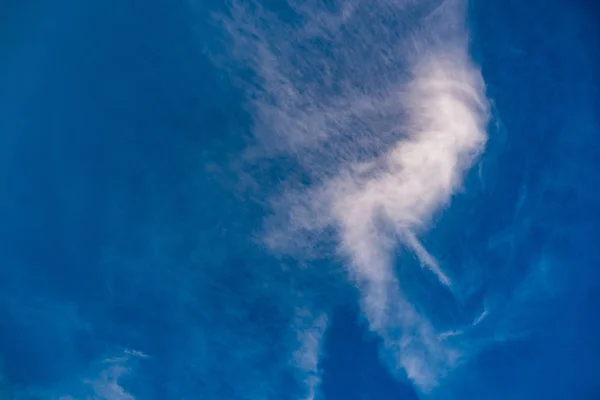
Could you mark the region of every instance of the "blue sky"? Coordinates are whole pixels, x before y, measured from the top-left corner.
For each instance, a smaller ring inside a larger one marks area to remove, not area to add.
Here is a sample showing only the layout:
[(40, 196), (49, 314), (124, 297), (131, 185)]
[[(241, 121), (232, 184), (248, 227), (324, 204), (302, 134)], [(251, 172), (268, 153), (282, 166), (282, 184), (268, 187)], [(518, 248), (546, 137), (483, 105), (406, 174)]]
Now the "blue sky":
[(9, 0), (0, 20), (0, 400), (287, 399), (599, 399), (600, 377), (596, 363), (600, 348), (598, 248), (600, 191), (599, 152), (599, 9), (591, 2), (470, 0), (374, 1), (350, 0), (186, 2), (156, 0), (87, 2), (39, 0), (26, 5)]

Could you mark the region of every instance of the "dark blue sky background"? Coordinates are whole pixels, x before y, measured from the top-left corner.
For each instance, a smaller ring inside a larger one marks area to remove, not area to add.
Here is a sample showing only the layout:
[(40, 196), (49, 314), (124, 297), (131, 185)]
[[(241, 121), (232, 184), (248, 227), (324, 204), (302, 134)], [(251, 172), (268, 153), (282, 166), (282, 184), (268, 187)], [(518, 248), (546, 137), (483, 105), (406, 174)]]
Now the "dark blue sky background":
[[(340, 283), (340, 268), (332, 261), (318, 260), (319, 273), (301, 277), (288, 272), (296, 260), (272, 256), (257, 243), (256, 234), (267, 211), (258, 191), (238, 189), (245, 181), (236, 162), (250, 135), (251, 119), (242, 93), (218, 62), (226, 53), (226, 40), (210, 15), (224, 9), (222, 2), (130, 1), (79, 2), (67, 0), (5, 3), (0, 19), (0, 399), (253, 399), (265, 391), (277, 399), (297, 399), (302, 388), (287, 359), (288, 325), (295, 323), (281, 292), (307, 303), (327, 304), (330, 312), (321, 350), (321, 395), (326, 399), (416, 399), (420, 396), (448, 399), (600, 399), (600, 373), (596, 365), (600, 352), (600, 249), (596, 242), (600, 234), (600, 92), (600, 12), (593, 1), (531, 0), (472, 0), (468, 15), (473, 57), (481, 67), (495, 116), (488, 129), (489, 141), (479, 164), (470, 171), (462, 190), (440, 216), (423, 243), (453, 268), (469, 270), (478, 287), (452, 317), (459, 321), (489, 305), (496, 313), (473, 345), (477, 354), (442, 381), (437, 391), (424, 396), (402, 377), (394, 377), (379, 356), (379, 342), (361, 320), (354, 291)], [(415, 276), (408, 289), (434, 309), (446, 301), (440, 292), (422, 290)], [(318, 277), (328, 289), (308, 301), (303, 294)], [(275, 176), (260, 176), (260, 184), (279, 179)], [(494, 332), (498, 332), (491, 345), (484, 340)]]

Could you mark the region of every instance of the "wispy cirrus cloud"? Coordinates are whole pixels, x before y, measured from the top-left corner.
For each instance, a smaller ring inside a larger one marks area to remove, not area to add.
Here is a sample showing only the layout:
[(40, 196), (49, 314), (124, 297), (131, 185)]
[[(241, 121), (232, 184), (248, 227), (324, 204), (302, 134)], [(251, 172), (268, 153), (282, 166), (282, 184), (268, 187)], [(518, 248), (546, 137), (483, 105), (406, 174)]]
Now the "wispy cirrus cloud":
[(91, 363), (82, 373), (75, 376), (65, 376), (59, 381), (47, 386), (35, 386), (25, 387), (13, 385), (0, 374), (0, 382), (1, 386), (0, 399), (40, 399), (63, 400), (137, 400), (124, 386), (122, 380), (129, 375), (134, 373), (135, 363), (141, 359), (149, 357), (143, 353), (126, 349), (116, 355)]
[(59, 386), (66, 388), (65, 389), (57, 388), (52, 390), (53, 392), (62, 391), (67, 393), (58, 397), (58, 400), (133, 400), (137, 399), (122, 385), (122, 379), (132, 373), (132, 369), (135, 362), (148, 357), (149, 356), (139, 351), (124, 349), (121, 353), (114, 356), (105, 358), (99, 362), (92, 365), (87, 373), (82, 377), (73, 377), (77, 381), (66, 382)]
[(305, 400), (313, 400), (318, 399), (318, 393), (319, 385), (321, 380), (319, 367), (322, 348), (323, 337), (328, 323), (326, 314), (322, 313), (315, 317), (308, 309), (302, 309), (297, 312), (295, 328), (297, 333), (297, 341), (298, 345), (293, 354), (293, 363), (298, 368), (302, 375), (302, 379), (306, 393)]
[(148, 356), (140, 351), (125, 349), (122, 356), (107, 358), (102, 361), (101, 365), (104, 367), (97, 377), (84, 379), (84, 384), (93, 390), (93, 395), (86, 397), (95, 400), (135, 400), (134, 396), (126, 391), (120, 382), (121, 378), (125, 376), (131, 372), (130, 363), (133, 359), (139, 359), (148, 358)]
[(469, 55), (464, 2), (459, 0), (414, 2), (380, 1), (321, 2), (316, 0), (307, 2), (290, 1), (281, 9), (273, 12), (255, 3), (233, 2), (230, 18), (222, 20), (232, 39), (234, 56), (252, 69), (253, 77), (239, 83), (248, 91), (250, 108), (254, 116), (256, 145), (248, 153), (249, 157), (286, 159), (294, 166), (272, 201), (273, 217), (267, 222), (264, 239), (272, 251), (293, 254), (300, 258), (313, 258), (318, 242), (333, 243), (338, 257), (345, 263), (349, 280), (360, 289), (362, 310), (372, 330), (382, 338), (386, 352), (421, 390), (430, 390), (462, 357), (459, 346), (449, 345), (451, 335), (441, 335), (425, 313), (401, 290), (393, 254), (400, 245), (414, 253), (427, 273), (433, 274), (441, 287), (452, 287), (453, 279), (419, 241), (419, 235), (428, 228), (433, 216), (449, 203), (453, 194), (460, 188), (462, 177), (484, 149), (489, 112), (483, 77)]

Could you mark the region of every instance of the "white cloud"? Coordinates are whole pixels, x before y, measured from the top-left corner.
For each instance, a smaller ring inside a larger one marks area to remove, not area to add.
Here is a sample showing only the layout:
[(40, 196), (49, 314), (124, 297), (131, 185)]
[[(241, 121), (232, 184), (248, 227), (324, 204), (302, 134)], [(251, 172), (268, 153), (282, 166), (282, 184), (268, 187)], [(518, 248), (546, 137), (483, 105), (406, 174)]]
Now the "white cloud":
[(138, 351), (125, 349), (121, 355), (113, 357), (106, 358), (99, 363), (94, 365), (92, 369), (95, 370), (99, 367), (99, 372), (88, 372), (93, 378), (87, 377), (80, 381), (83, 385), (79, 384), (69, 384), (72, 388), (69, 394), (59, 397), (60, 400), (135, 400), (134, 396), (126, 391), (120, 382), (122, 378), (131, 373), (131, 363), (140, 358), (149, 358), (146, 354)]
[(119, 364), (113, 364), (101, 372), (97, 378), (85, 380), (84, 383), (92, 388), (94, 394), (86, 399), (93, 400), (134, 400), (135, 398), (124, 389), (119, 383), (120, 378), (129, 372), (129, 369)]
[(475, 326), (481, 323), (488, 314), (488, 310), (486, 309), (473, 321), (472, 325)]
[(441, 334), (400, 289), (394, 266), (394, 252), (400, 243), (415, 254), (427, 272), (435, 275), (442, 286), (451, 286), (453, 281), (418, 239), (436, 213), (449, 203), (453, 194), (460, 188), (462, 176), (484, 149), (489, 113), (482, 76), (469, 57), (463, 1), (458, 0), (436, 1), (348, 1), (326, 6), (324, 2), (314, 0), (300, 5), (294, 1), (287, 3), (295, 13), (292, 21), (286, 21), (255, 4), (244, 6), (234, 2), (231, 19), (224, 22), (233, 39), (234, 54), (254, 70), (256, 77), (244, 83), (254, 115), (257, 144), (248, 154), (252, 157), (284, 156), (295, 163), (299, 179), (289, 176), (272, 202), (275, 216), (266, 224), (265, 241), (272, 250), (309, 258), (316, 242), (335, 240), (338, 254), (345, 260), (350, 280), (360, 288), (362, 309), (370, 326), (383, 340), (384, 346), (412, 381), (423, 390), (429, 390), (461, 358), (461, 352), (447, 343), (450, 336)]
[(305, 400), (316, 400), (318, 393), (318, 388), (321, 380), (320, 376), (319, 361), (321, 353), (322, 342), (327, 325), (327, 315), (322, 313), (315, 317), (306, 309), (302, 309), (297, 312), (295, 327), (297, 334), (298, 347), (293, 354), (294, 364), (303, 375), (303, 380), (306, 391)]

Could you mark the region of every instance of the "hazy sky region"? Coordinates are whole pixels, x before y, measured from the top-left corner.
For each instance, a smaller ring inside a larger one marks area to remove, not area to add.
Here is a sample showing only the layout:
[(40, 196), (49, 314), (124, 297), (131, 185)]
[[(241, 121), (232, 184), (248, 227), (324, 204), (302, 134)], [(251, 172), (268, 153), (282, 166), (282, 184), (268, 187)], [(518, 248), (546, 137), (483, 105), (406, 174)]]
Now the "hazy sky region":
[(0, 6), (0, 400), (461, 400), (600, 399), (600, 245), (600, 21), (600, 5), (584, 0), (180, 0), (30, 1), (9, 0)]

